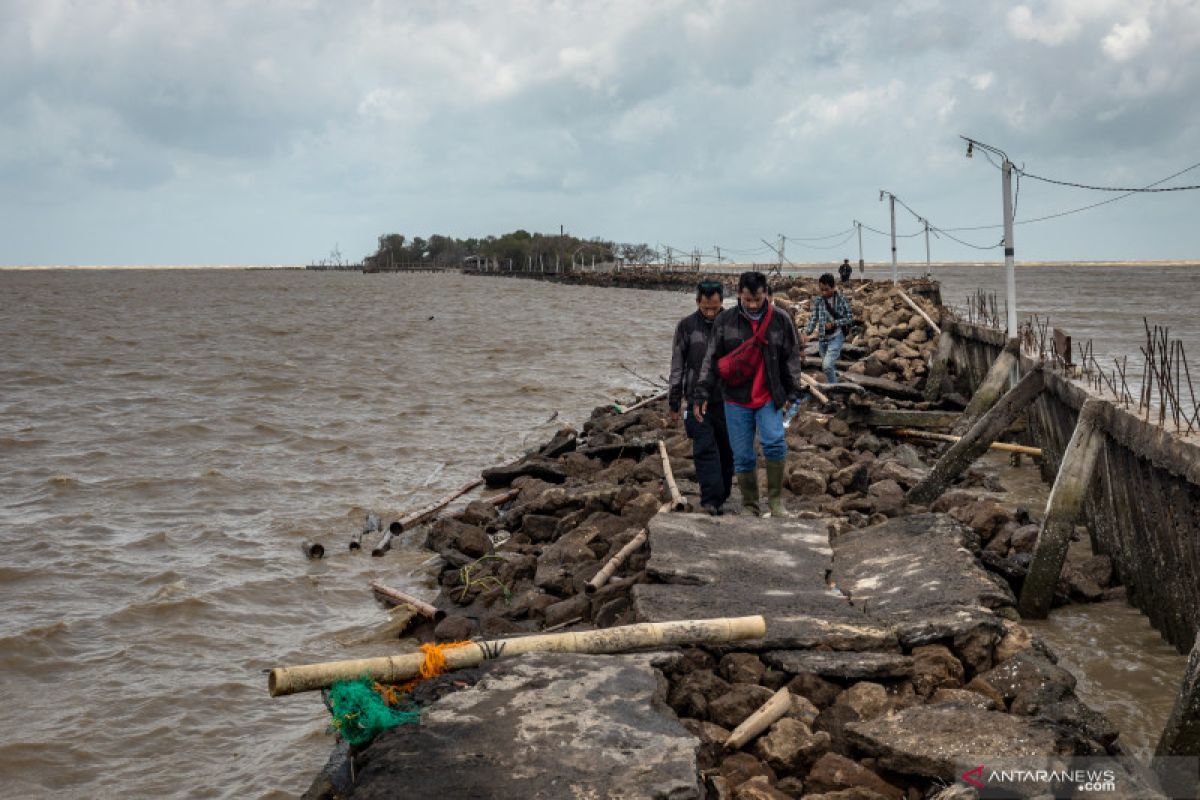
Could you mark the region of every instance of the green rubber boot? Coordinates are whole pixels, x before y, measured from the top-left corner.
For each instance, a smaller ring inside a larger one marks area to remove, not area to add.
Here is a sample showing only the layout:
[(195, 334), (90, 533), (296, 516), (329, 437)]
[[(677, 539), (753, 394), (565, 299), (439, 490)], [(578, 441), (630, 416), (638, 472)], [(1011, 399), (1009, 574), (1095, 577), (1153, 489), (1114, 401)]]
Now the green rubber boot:
[(765, 464), (768, 489), (768, 497), (769, 515), (773, 517), (786, 518), (790, 516), (783, 504), (781, 497), (786, 461), (775, 461), (767, 460)]
[(756, 471), (749, 471), (736, 474), (737, 482), (741, 493), (743, 512), (755, 516), (760, 516), (759, 503), (759, 491)]

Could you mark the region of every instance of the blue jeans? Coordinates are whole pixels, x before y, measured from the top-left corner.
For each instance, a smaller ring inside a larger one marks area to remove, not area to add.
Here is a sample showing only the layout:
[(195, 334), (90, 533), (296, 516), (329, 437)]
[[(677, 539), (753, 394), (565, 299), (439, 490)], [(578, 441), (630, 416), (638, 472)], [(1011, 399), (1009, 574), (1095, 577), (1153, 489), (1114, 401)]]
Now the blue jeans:
[(693, 443), (693, 457), (697, 481), (700, 487), (700, 498), (702, 506), (721, 507), (730, 495), (733, 477), (733, 458), (727, 435), (723, 404), (714, 403), (709, 405), (709, 413), (705, 415), (703, 422), (696, 421), (690, 407), (686, 413), (685, 424), (687, 434)]
[(770, 401), (760, 408), (752, 409), (730, 403), (725, 403), (725, 414), (728, 436), (733, 453), (735, 473), (755, 471), (757, 464), (754, 442), (756, 428), (765, 460), (780, 461), (785, 459), (787, 452), (782, 410)]
[(819, 353), (822, 359), (822, 367), (827, 384), (837, 383), (836, 361), (839, 359), (844, 342), (844, 335), (841, 329), (837, 328), (834, 332), (826, 336), (825, 340), (819, 343)]

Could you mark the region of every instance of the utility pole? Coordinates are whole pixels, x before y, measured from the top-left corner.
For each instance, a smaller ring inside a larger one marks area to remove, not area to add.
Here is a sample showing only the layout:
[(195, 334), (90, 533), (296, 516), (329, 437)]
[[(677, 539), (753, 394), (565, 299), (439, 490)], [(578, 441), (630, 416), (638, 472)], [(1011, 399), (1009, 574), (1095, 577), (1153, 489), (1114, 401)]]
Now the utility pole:
[(925, 278), (928, 279), (931, 273), (930, 260), (930, 248), (929, 235), (930, 227), (927, 220), (921, 219), (924, 225), (924, 229), (926, 252), (926, 265)]
[(713, 245), (716, 253), (718, 266), (721, 264), (722, 260), (720, 249), (722, 249), (717, 245)]
[(667, 255), (667, 270), (669, 271), (673, 269), (673, 254), (671, 245), (666, 247)]
[(785, 238), (783, 234), (779, 234), (778, 261), (777, 273), (782, 278), (782, 273), (783, 263), (785, 259), (784, 253), (785, 243)]
[(897, 250), (896, 241), (895, 204), (895, 195), (885, 190), (880, 190), (880, 200), (882, 201), (885, 195), (889, 198), (890, 218), (890, 235), (891, 251), (892, 273), (893, 283), (898, 284)]
[(859, 255), (858, 264), (861, 278), (864, 275), (865, 271), (864, 265), (862, 239), (862, 223), (854, 219), (853, 223), (857, 230)]
[(1013, 164), (1005, 152), (999, 149), (968, 137), (961, 136), (968, 144), (966, 154), (968, 158), (972, 157), (974, 147), (979, 147), (1002, 158), (1002, 189), (1004, 236), (1004, 247), (1006, 278), (1007, 318), (1007, 334), (1010, 339), (1017, 336), (1017, 311), (1015, 281), (1015, 258), (1013, 209), (1011, 188)]

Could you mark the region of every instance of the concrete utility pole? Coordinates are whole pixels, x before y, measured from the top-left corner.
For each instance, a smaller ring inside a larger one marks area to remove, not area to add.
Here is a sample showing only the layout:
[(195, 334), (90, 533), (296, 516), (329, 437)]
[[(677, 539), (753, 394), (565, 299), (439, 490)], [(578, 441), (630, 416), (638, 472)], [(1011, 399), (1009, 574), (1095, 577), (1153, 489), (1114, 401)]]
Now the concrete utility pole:
[(862, 236), (862, 223), (854, 219), (853, 223), (857, 230), (859, 256), (858, 263), (860, 275), (861, 277), (865, 272), (863, 255)]
[(720, 246), (714, 245), (715, 252), (716, 252), (718, 266), (722, 261), (720, 250)]
[(1006, 277), (1007, 321), (1007, 334), (1009, 338), (1017, 336), (1017, 309), (1015, 283), (1015, 250), (1013, 229), (1014, 225), (1011, 187), (1013, 164), (1005, 152), (997, 148), (965, 136), (961, 136), (968, 144), (966, 154), (968, 158), (972, 157), (974, 148), (978, 147), (1001, 158), (1004, 236), (1004, 246)]
[(929, 235), (930, 227), (927, 220), (922, 219), (924, 226), (926, 253), (926, 265), (925, 278), (929, 278), (931, 273), (930, 248)]
[(885, 195), (889, 198), (890, 220), (890, 233), (891, 253), (892, 273), (893, 283), (898, 284), (897, 248), (896, 241), (895, 202), (895, 195), (885, 190), (880, 190), (880, 200), (882, 201)]
[(785, 238), (783, 234), (779, 234), (778, 263), (778, 273), (782, 278), (782, 269), (785, 258), (784, 254), (785, 242)]

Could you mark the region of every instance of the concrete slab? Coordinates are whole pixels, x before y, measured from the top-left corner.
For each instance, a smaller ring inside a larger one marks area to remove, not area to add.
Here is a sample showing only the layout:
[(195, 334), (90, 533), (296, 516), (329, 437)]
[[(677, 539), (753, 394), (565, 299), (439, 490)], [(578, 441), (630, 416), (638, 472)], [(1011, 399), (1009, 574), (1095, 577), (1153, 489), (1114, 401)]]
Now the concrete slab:
[(424, 710), (420, 726), (401, 726), (380, 736), (358, 759), (358, 780), (347, 796), (361, 800), (405, 796), (443, 798), (631, 798), (656, 797), (682, 800), (703, 797), (696, 757), (699, 740), (687, 731), (664, 703), (665, 681), (650, 665), (653, 656), (606, 656), (539, 653), (487, 663), (478, 684), (440, 699)]
[(896, 639), (888, 626), (872, 621), (826, 584), (826, 576), (832, 566), (826, 526), (819, 522), (689, 514), (659, 514), (648, 525), (651, 555), (646, 571), (662, 583), (636, 585), (632, 591), (633, 605), (639, 621), (663, 621), (763, 613), (767, 621), (767, 637), (756, 646), (772, 649), (827, 647), (836, 650), (897, 650)]
[(876, 623), (893, 626), (902, 643), (908, 647), (969, 634), (983, 627), (1001, 633), (1000, 623), (992, 609), (1016, 605), (1011, 590), (992, 579), (975, 558), (974, 532), (947, 515), (926, 513), (896, 518), (872, 527), (844, 532), (834, 543), (833, 577), (839, 589), (850, 597), (851, 602)]
[(790, 673), (812, 673), (817, 675), (845, 680), (893, 679), (911, 676), (914, 658), (896, 653), (865, 652), (861, 653), (817, 651), (784, 650), (766, 652), (762, 657), (765, 663), (772, 667)]

